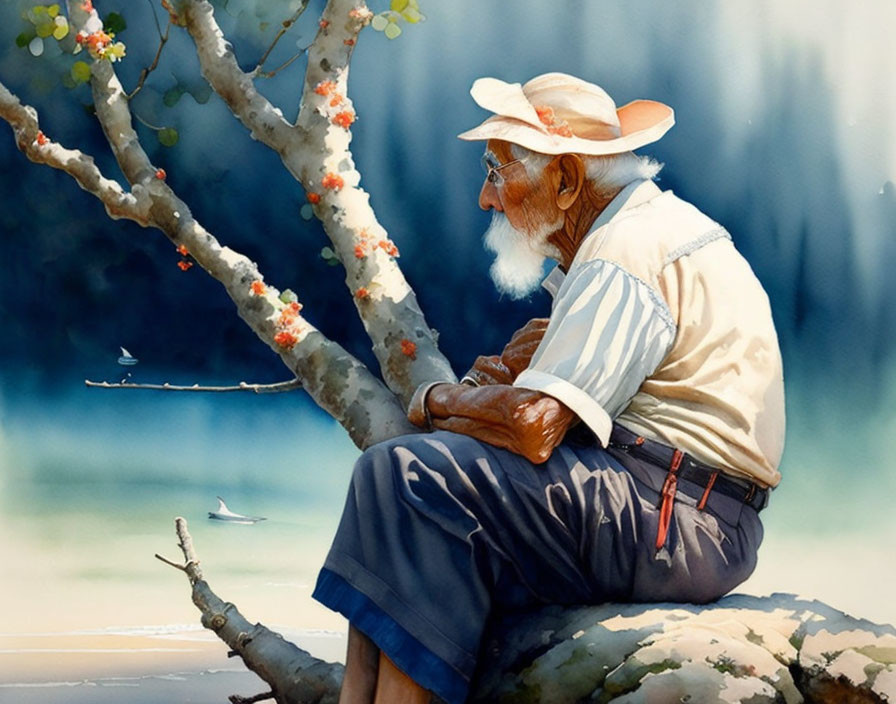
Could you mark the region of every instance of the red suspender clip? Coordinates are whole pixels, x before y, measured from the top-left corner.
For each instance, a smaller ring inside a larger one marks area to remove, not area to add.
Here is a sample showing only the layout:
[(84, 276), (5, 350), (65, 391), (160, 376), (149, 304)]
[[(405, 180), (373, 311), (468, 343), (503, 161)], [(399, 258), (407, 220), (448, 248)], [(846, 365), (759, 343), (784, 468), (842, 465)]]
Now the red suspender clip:
[(715, 482), (719, 474), (719, 471), (714, 471), (710, 476), (700, 500), (696, 508), (699, 510), (703, 510), (705, 506), (710, 493)]
[(670, 464), (668, 472), (661, 493), (661, 497), (660, 512), (656, 542), (656, 550), (660, 550), (665, 545), (671, 520), (674, 499), (677, 488), (677, 473), (683, 457), (683, 453), (679, 450), (675, 448)]

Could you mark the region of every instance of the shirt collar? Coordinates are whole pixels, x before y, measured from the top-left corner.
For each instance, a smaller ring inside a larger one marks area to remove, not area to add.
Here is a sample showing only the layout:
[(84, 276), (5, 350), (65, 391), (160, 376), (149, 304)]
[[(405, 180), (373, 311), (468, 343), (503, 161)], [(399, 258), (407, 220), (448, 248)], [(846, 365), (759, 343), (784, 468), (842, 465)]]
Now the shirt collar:
[(662, 193), (658, 186), (651, 180), (645, 180), (639, 179), (625, 186), (610, 202), (599, 215), (592, 226), (590, 236), (597, 230), (611, 221), (615, 216), (624, 211), (642, 204)]
[[(593, 236), (601, 228), (622, 212), (642, 204), (661, 194), (661, 190), (652, 180), (638, 179), (625, 186), (610, 202), (598, 216), (592, 226), (591, 232), (587, 235), (586, 239)], [(558, 265), (552, 269), (541, 285), (554, 297), (565, 279), (565, 274)]]

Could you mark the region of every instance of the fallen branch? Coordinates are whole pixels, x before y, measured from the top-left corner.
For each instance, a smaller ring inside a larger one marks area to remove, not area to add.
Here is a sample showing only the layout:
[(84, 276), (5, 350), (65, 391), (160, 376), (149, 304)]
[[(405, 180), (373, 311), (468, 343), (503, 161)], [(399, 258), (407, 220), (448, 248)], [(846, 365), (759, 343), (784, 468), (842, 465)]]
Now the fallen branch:
[(247, 698), (236, 695), (232, 695), (228, 698), (231, 704), (254, 704), (257, 702), (275, 698), (273, 692), (266, 692)]
[(192, 600), (200, 611), (202, 625), (212, 630), (235, 654), (240, 656), (247, 667), (271, 686), (271, 692), (249, 698), (231, 697), (231, 702), (251, 702), (273, 699), (279, 704), (337, 704), (344, 668), (340, 663), (328, 663), (312, 656), (261, 624), (250, 624), (233, 604), (220, 599), (204, 580), (186, 520), (179, 517), (174, 520), (179, 544), (185, 562), (182, 566), (157, 554), (158, 559), (186, 573), (192, 587)]
[(174, 385), (166, 382), (161, 384), (126, 382), (100, 382), (85, 380), (85, 386), (94, 388), (117, 389), (143, 389), (167, 391), (206, 392), (233, 392), (250, 391), (256, 393), (279, 393), (300, 389), (304, 386), (298, 378), (287, 381), (268, 384), (249, 384), (241, 381), (238, 385), (222, 386), (205, 386), (194, 384), (189, 386), (181, 385)]

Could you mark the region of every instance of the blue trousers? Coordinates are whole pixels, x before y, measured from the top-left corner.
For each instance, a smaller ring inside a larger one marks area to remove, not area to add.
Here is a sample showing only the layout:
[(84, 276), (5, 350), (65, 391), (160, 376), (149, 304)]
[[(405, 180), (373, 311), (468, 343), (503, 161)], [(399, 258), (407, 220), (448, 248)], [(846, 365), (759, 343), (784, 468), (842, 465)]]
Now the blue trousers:
[(450, 704), (462, 704), (467, 696), (485, 623), (497, 612), (550, 604), (665, 601), (703, 603), (716, 599), (746, 579), (754, 569), (763, 530), (756, 511), (734, 499), (714, 492), (701, 511), (695, 506), (704, 489), (681, 480), (666, 544), (656, 550), (659, 495), (666, 471), (613, 450), (567, 442), (559, 446), (545, 464), (535, 466), (522, 457), (459, 434), (442, 431), (396, 438), (367, 449), (356, 465), (341, 522), (312, 596), (345, 616), (411, 678)]

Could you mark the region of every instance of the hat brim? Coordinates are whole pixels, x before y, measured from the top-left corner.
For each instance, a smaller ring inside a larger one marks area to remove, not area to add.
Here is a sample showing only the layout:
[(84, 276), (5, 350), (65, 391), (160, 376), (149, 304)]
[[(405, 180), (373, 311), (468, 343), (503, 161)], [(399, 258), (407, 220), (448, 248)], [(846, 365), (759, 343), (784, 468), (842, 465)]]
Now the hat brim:
[(671, 107), (657, 101), (645, 100), (636, 100), (617, 109), (620, 126), (620, 136), (612, 139), (602, 140), (587, 139), (574, 136), (566, 137), (548, 133), (518, 119), (497, 115), (491, 116), (478, 126), (459, 135), (460, 140), (479, 141), (494, 139), (510, 142), (534, 151), (551, 155), (573, 153), (596, 156), (628, 152), (659, 140), (674, 124), (674, 112)]

